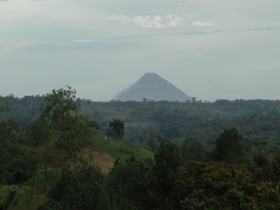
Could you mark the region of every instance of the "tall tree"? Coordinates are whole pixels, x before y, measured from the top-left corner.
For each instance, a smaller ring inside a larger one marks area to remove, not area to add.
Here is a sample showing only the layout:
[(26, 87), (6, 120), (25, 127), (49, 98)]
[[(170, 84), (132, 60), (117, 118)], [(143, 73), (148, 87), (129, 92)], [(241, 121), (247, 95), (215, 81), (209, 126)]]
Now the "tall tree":
[(208, 157), (206, 156), (208, 155), (204, 147), (200, 141), (198, 139), (190, 137), (185, 138), (179, 148), (182, 155), (182, 159), (185, 163), (186, 162), (190, 160), (202, 161), (206, 161)]
[(57, 144), (60, 149), (62, 150), (65, 155), (65, 159), (68, 160), (68, 166), (70, 167), (71, 161), (76, 167), (76, 163), (78, 156), (78, 155), (82, 148), (86, 146), (88, 142), (90, 135), (96, 133), (91, 129), (95, 128), (99, 128), (98, 124), (94, 121), (90, 121), (85, 117), (81, 115), (76, 115), (78, 116), (70, 116), (63, 121), (60, 126), (59, 133), (60, 133)]
[(85, 144), (91, 134), (92, 128), (97, 128), (98, 126), (96, 122), (92, 121), (88, 121), (86, 117), (79, 115), (80, 105), (75, 102), (75, 98), (76, 90), (71, 88), (70, 86), (66, 86), (66, 88), (61, 88), (57, 90), (54, 90), (45, 97), (45, 103), (41, 107), (41, 114), (37, 122), (32, 125), (29, 132), (37, 144), (37, 147), (42, 148), (39, 151), (41, 158), (41, 164), (43, 167), (45, 179), (45, 192), (47, 195), (49, 179), (48, 179), (50, 170), (47, 169), (50, 167), (55, 167), (65, 163), (64, 160), (67, 160), (68, 167), (72, 161), (76, 161), (77, 155)]
[(216, 140), (216, 144), (213, 156), (214, 160), (222, 162), (233, 163), (241, 163), (245, 161), (245, 152), (244, 147), (242, 141), (242, 135), (234, 128), (229, 129), (231, 130), (225, 130)]
[(67, 159), (72, 160), (74, 153), (78, 152), (85, 144), (86, 141), (93, 131), (92, 128), (98, 128), (98, 124), (94, 121), (90, 121), (84, 116), (79, 114), (80, 108), (80, 104), (75, 102), (75, 98), (76, 90), (68, 86), (64, 89), (60, 88), (47, 95), (45, 102), (42, 107), (42, 113), (39, 119), (39, 126), (45, 129), (41, 129), (45, 134), (45, 138), (43, 142), (44, 146), (47, 148), (52, 136), (54, 139), (60, 141), (57, 145), (62, 150), (67, 153)]
[(156, 206), (153, 199), (154, 192), (153, 186), (153, 182), (155, 182), (155, 178), (152, 173), (153, 161), (149, 159), (145, 160), (136, 160), (133, 156), (125, 162), (116, 162), (113, 168), (110, 173), (110, 184), (112, 187), (113, 193), (117, 195), (121, 198), (128, 201), (131, 205), (131, 209), (140, 209), (138, 210), (152, 209)]
[(154, 172), (157, 180), (155, 184), (156, 192), (157, 196), (158, 209), (177, 209), (179, 204), (180, 197), (180, 193), (176, 190), (176, 186), (175, 181), (178, 175), (179, 166), (181, 165), (181, 156), (178, 147), (170, 142), (166, 143), (160, 145), (158, 152), (154, 156), (155, 161)]
[(115, 139), (119, 138), (123, 138), (124, 134), (125, 126), (123, 121), (119, 119), (113, 119), (113, 121), (111, 121), (109, 125), (110, 125), (110, 130), (109, 128), (107, 132), (106, 133), (107, 135), (114, 138)]

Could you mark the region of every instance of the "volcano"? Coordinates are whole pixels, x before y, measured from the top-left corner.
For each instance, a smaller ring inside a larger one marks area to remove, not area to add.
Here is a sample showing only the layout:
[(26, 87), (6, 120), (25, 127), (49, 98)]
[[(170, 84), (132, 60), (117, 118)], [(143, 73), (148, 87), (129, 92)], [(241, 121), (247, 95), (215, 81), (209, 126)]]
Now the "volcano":
[(176, 101), (183, 102), (190, 101), (193, 99), (192, 98), (176, 87), (172, 84), (155, 73), (147, 73), (143, 76), (131, 86), (117, 95), (113, 100), (128, 101), (143, 101), (143, 99), (151, 100), (156, 101)]

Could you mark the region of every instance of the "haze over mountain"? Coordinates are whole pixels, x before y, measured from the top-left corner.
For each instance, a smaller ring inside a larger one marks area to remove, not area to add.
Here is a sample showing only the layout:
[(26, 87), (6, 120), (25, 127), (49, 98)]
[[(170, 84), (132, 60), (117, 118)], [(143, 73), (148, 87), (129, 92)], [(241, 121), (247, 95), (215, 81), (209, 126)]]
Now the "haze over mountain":
[(127, 101), (142, 101), (144, 97), (145, 98), (149, 100), (160, 101), (165, 101), (163, 100), (172, 101), (177, 101), (184, 102), (188, 100), (190, 101), (191, 97), (186, 94), (181, 90), (176, 87), (172, 84), (155, 73), (147, 73), (142, 77), (140, 79), (127, 89), (121, 92), (118, 96), (114, 98), (114, 100)]

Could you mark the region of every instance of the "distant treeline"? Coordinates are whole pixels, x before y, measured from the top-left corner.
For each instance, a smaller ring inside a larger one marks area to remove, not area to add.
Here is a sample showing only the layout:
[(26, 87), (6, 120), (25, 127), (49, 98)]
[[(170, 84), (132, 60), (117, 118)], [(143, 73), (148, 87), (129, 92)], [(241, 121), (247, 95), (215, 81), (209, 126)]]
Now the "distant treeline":
[[(209, 148), (213, 148), (215, 140), (222, 130), (234, 127), (238, 129), (243, 135), (246, 141), (248, 147), (261, 145), (272, 151), (278, 150), (280, 144), (278, 139), (280, 135), (280, 100), (228, 100), (220, 99), (213, 102), (206, 101), (182, 102), (177, 102), (163, 101), (159, 102), (143, 100), (143, 102), (137, 102), (131, 101), (123, 102), (119, 101), (101, 102), (94, 102), (90, 100), (77, 98), (75, 102), (81, 104), (81, 112), (91, 120), (95, 120), (100, 126), (99, 135), (104, 135), (108, 129), (110, 121), (115, 118), (124, 121), (125, 125), (125, 139), (132, 139), (144, 146), (149, 139), (160, 136), (173, 140), (179, 141), (188, 137), (196, 138)], [(0, 115), (0, 122), (11, 117), (22, 127), (28, 125), (36, 120), (40, 114), (40, 106), (44, 101), (45, 96), (26, 96), (22, 98), (17, 98), (12, 95), (0, 97), (0, 107), (5, 108), (6, 106), (9, 111), (2, 112)]]

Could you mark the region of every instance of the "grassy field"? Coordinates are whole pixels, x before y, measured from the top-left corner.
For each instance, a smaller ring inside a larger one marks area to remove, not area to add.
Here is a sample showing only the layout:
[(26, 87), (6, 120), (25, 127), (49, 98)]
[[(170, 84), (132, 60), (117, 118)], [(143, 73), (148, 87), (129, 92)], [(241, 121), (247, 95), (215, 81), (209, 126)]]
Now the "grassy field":
[(112, 141), (107, 140), (101, 137), (94, 137), (90, 142), (89, 148), (93, 150), (93, 151), (97, 151), (106, 153), (112, 157), (114, 158), (118, 158), (123, 161), (129, 158), (133, 155), (136, 159), (140, 159), (151, 158), (153, 157), (153, 153), (149, 151), (138, 145), (131, 143), (125, 143), (112, 140)]

